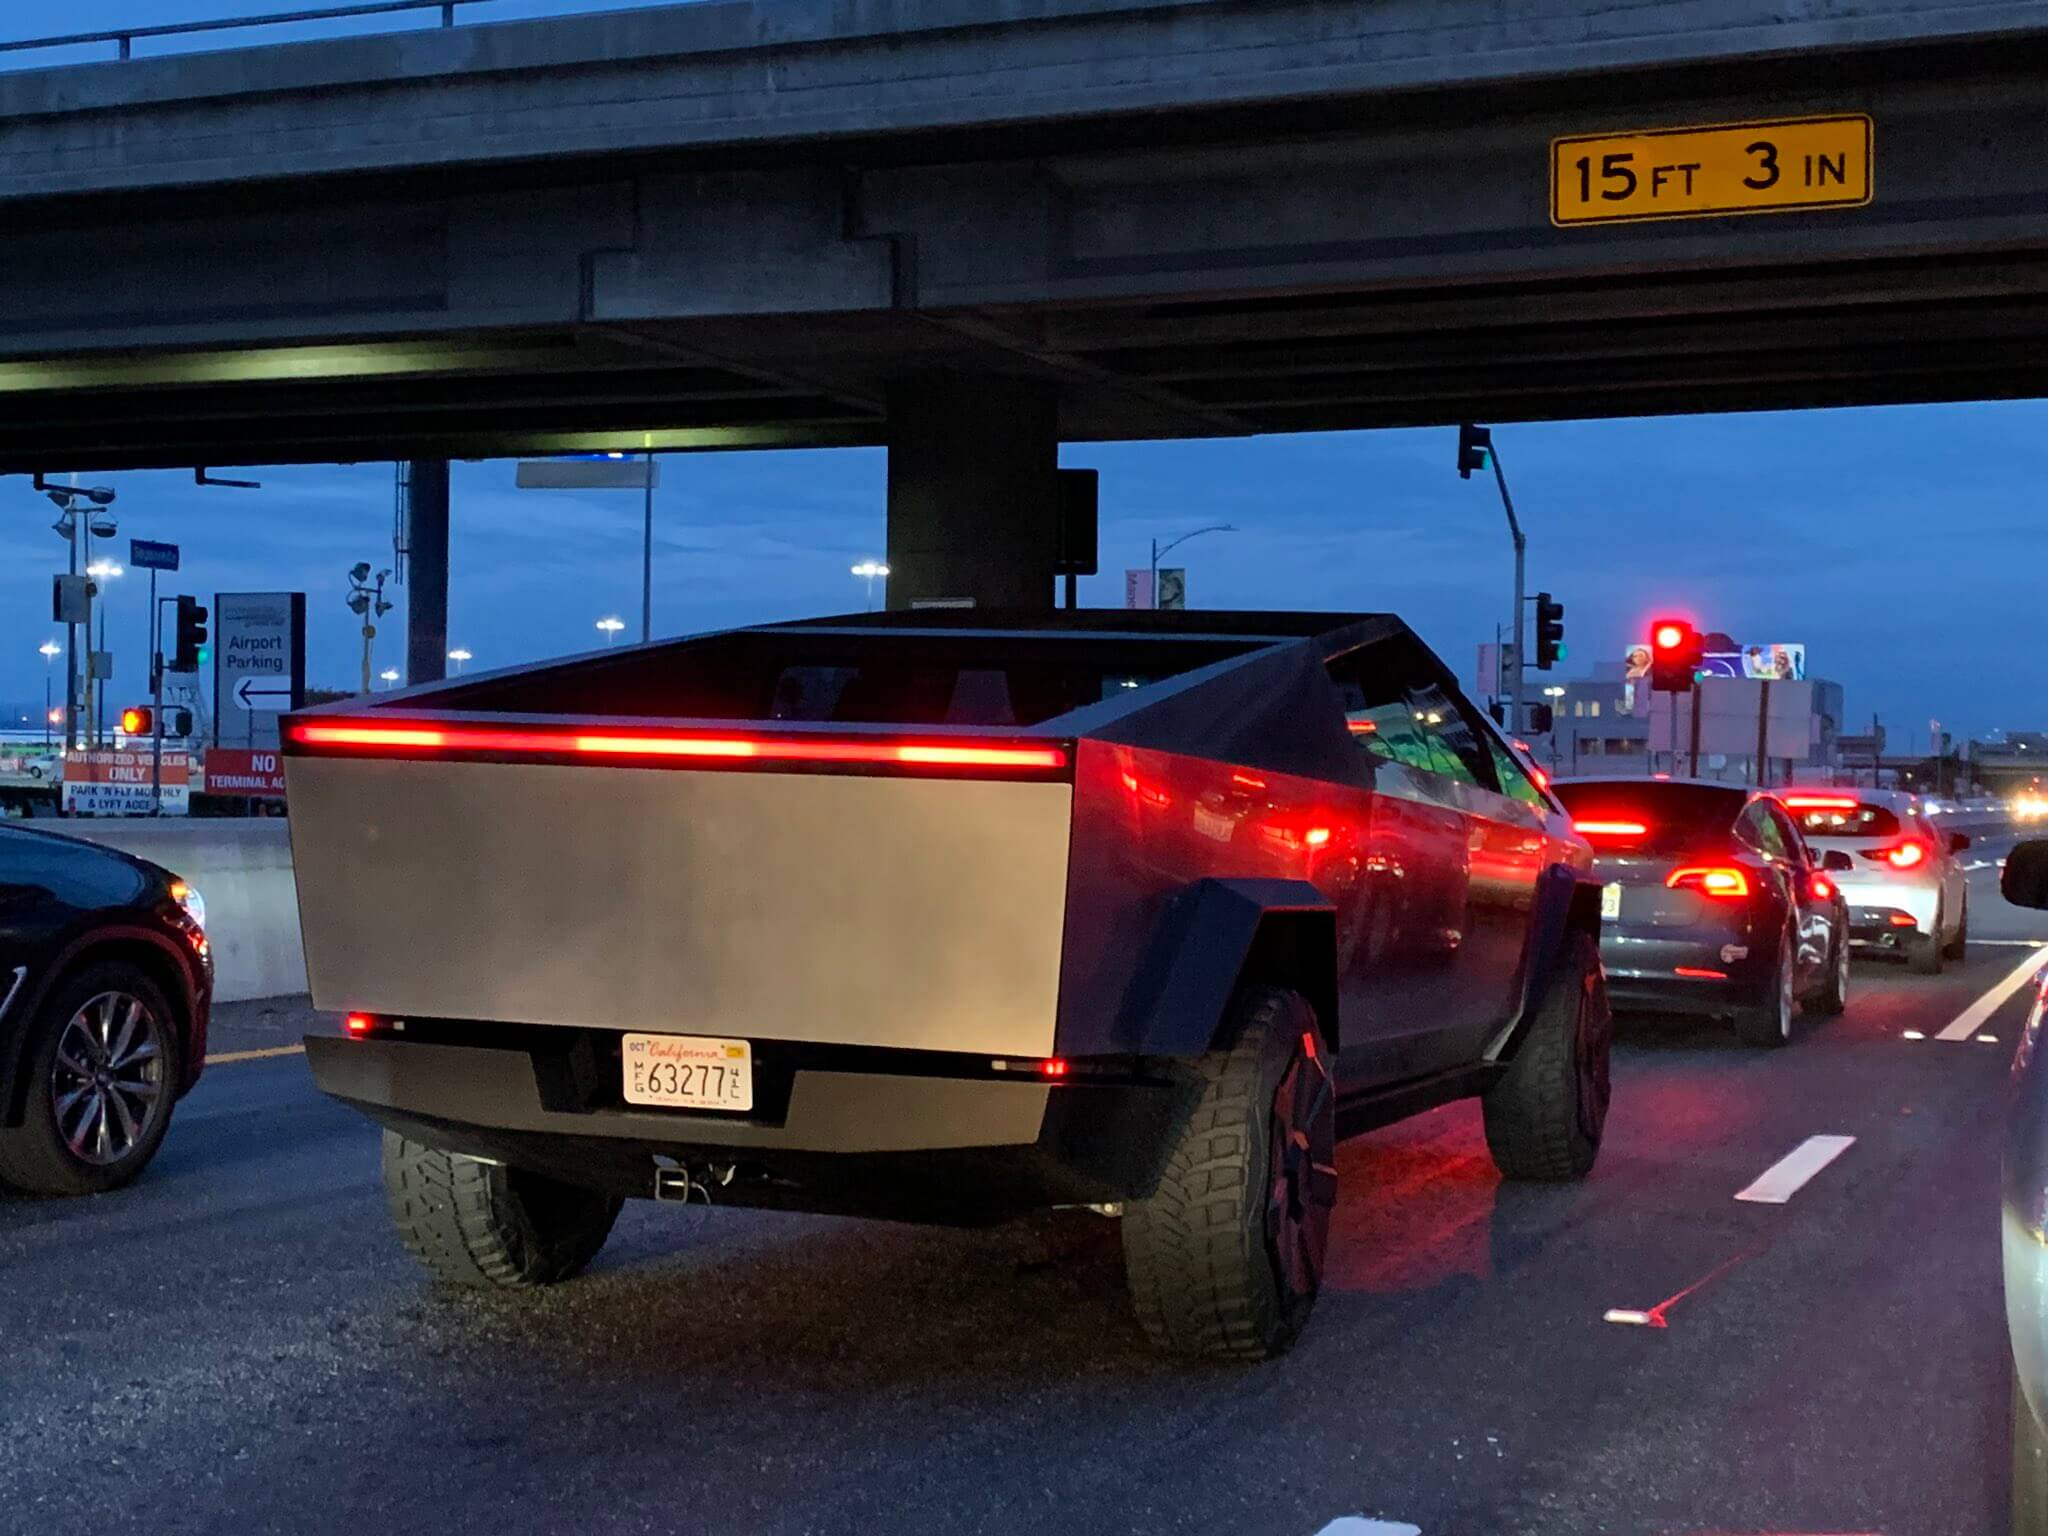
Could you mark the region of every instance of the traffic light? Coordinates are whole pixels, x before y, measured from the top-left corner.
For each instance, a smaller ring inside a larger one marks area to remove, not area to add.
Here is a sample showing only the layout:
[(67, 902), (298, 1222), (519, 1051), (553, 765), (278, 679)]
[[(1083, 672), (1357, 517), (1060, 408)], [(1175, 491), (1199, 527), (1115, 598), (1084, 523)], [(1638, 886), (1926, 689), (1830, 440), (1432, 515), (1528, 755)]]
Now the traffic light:
[(1554, 728), (1554, 707), (1546, 702), (1528, 706), (1528, 729), (1532, 734), (1541, 735), (1549, 734)]
[(183, 672), (197, 672), (203, 650), (208, 642), (208, 609), (189, 596), (180, 595), (176, 598), (174, 654), (168, 670)]
[(124, 709), (121, 714), (120, 725), (122, 732), (130, 737), (152, 735), (154, 730), (154, 712), (150, 706), (137, 706)]
[(1654, 621), (1650, 631), (1652, 657), (1651, 684), (1653, 690), (1677, 693), (1692, 691), (1696, 672), (1704, 657), (1704, 638), (1689, 621), (1667, 618)]
[(1536, 595), (1535, 614), (1535, 664), (1538, 669), (1548, 669), (1567, 655), (1563, 640), (1563, 625), (1564, 605), (1553, 600), (1549, 592), (1541, 592)]
[(193, 734), (194, 718), (193, 712), (189, 707), (165, 707), (163, 714), (163, 730), (166, 737), (187, 738)]
[(1490, 429), (1464, 422), (1459, 428), (1458, 467), (1461, 478), (1469, 479), (1474, 470), (1483, 470), (1488, 467), (1491, 444)]

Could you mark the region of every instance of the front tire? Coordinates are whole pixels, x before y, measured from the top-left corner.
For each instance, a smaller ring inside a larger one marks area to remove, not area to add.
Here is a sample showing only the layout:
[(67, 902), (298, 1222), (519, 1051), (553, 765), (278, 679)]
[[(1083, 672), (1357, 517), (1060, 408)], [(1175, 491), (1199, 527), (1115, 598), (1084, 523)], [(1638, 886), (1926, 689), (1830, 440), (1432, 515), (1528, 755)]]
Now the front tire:
[(1597, 1157), (1609, 1103), (1612, 1018), (1596, 938), (1575, 930), (1567, 935), (1564, 954), (1528, 1033), (1504, 1074), (1482, 1098), (1486, 1139), (1495, 1165), (1505, 1178), (1529, 1181), (1574, 1180), (1589, 1173)]
[(1151, 1197), (1128, 1203), (1121, 1227), (1127, 1277), (1138, 1321), (1155, 1345), (1180, 1354), (1259, 1361), (1283, 1354), (1301, 1334), (1319, 1292), (1335, 1195), (1335, 1090), (1329, 1054), (1310, 1004), (1294, 991), (1260, 986), (1243, 992), (1233, 1012), (1234, 1044), (1200, 1060), (1202, 1095), (1171, 1149), (1164, 1174)]
[(493, 1165), (416, 1143), (388, 1130), (383, 1134), (382, 1171), (387, 1203), (403, 1243), (436, 1281), (455, 1286), (518, 1289), (558, 1283), (580, 1272), (602, 1249), (624, 1201), (529, 1172)]
[(183, 1038), (180, 1023), (159, 987), (146, 972), (127, 962), (109, 961), (89, 965), (58, 984), (29, 1023), (22, 1061), (26, 1076), (22, 1124), (0, 1128), (0, 1183), (27, 1194), (73, 1196), (109, 1192), (135, 1179), (153, 1158), (168, 1129), (182, 1072)]
[(1750, 1045), (1768, 1048), (1782, 1047), (1790, 1042), (1794, 1007), (1793, 986), (1794, 942), (1789, 931), (1781, 937), (1771, 981), (1765, 995), (1756, 1003), (1738, 1010), (1732, 1020), (1737, 1038)]

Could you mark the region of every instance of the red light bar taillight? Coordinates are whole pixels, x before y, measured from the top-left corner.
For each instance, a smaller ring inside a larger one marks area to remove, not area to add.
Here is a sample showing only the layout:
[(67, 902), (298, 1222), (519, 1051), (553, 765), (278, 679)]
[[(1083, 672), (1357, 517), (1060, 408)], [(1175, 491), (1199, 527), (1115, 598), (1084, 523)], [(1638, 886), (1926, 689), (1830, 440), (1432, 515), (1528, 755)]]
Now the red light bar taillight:
[(509, 755), (631, 757), (699, 761), (859, 764), (1053, 771), (1068, 766), (1069, 753), (1061, 746), (936, 740), (910, 741), (813, 739), (800, 736), (713, 736), (676, 732), (607, 732), (527, 730), (513, 728), (305, 723), (291, 727), (290, 740), (301, 746), (346, 748), (405, 756), (446, 752), (483, 752)]
[(1859, 808), (1860, 802), (1857, 798), (1848, 796), (1804, 795), (1788, 795), (1784, 802), (1788, 808), (1799, 810), (1815, 809), (1854, 810)]
[(1647, 825), (1641, 822), (1622, 820), (1574, 820), (1573, 829), (1585, 837), (1633, 838), (1645, 836), (1648, 831)]
[(1673, 870), (1665, 881), (1668, 888), (1694, 890), (1706, 896), (1727, 899), (1747, 898), (1751, 890), (1745, 870), (1733, 867), (1690, 866)]

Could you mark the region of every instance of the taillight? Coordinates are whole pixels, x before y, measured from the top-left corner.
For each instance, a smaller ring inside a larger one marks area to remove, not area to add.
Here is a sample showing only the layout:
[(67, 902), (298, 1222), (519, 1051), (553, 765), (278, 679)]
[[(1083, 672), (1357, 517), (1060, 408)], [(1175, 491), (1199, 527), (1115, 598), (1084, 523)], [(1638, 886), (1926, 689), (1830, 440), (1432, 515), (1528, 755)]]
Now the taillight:
[(346, 1033), (352, 1036), (365, 1036), (373, 1030), (373, 1021), (367, 1014), (351, 1013), (345, 1017), (344, 1026)]
[(1647, 825), (1641, 822), (1621, 820), (1574, 820), (1573, 829), (1583, 836), (1594, 837), (1634, 838), (1646, 835), (1648, 831)]
[(1931, 851), (1926, 843), (1917, 839), (1907, 839), (1884, 851), (1884, 858), (1893, 868), (1901, 870), (1915, 868), (1927, 859)]
[(1745, 898), (1751, 893), (1746, 871), (1736, 867), (1706, 866), (1690, 866), (1674, 869), (1665, 881), (1668, 888), (1694, 890), (1706, 896), (1727, 899)]
[(1784, 803), (1789, 808), (1797, 810), (1817, 809), (1848, 810), (1858, 809), (1860, 803), (1855, 797), (1815, 795), (1791, 795), (1786, 797)]
[(1809, 888), (1811, 897), (1816, 900), (1825, 901), (1832, 900), (1835, 894), (1835, 886), (1823, 875), (1818, 872), (1811, 874)]

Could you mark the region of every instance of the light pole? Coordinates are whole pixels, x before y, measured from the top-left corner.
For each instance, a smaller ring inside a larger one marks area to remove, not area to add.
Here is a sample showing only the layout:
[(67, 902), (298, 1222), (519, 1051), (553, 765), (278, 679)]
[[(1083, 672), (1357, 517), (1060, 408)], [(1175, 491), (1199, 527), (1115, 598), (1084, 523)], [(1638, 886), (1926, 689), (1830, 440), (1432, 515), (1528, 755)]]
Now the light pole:
[(472, 659), (473, 655), (468, 649), (459, 647), (451, 650), (447, 653), (449, 661), (454, 663), (455, 676), (461, 676), (463, 664)]
[(866, 580), (866, 609), (872, 613), (874, 605), (874, 584), (877, 578), (886, 580), (890, 573), (889, 565), (869, 558), (850, 567), (853, 576)]
[(625, 628), (624, 622), (616, 616), (607, 616), (596, 621), (595, 627), (605, 633), (607, 649), (613, 644), (617, 634)]
[(1488, 429), (1467, 422), (1460, 426), (1458, 467), (1461, 478), (1469, 479), (1473, 471), (1491, 465), (1509, 525), (1515, 554), (1514, 593), (1512, 616), (1513, 642), (1513, 663), (1509, 680), (1511, 730), (1518, 735), (1525, 725), (1522, 706), (1525, 663), (1524, 632), (1524, 588), (1526, 540), (1518, 522), (1498, 454)]
[(1565, 686), (1553, 684), (1544, 687), (1541, 692), (1552, 704), (1552, 722), (1549, 734), (1550, 742), (1550, 753), (1553, 775), (1557, 774), (1560, 764), (1560, 756), (1556, 739), (1558, 711), (1562, 706), (1561, 702), (1567, 693)]
[[(89, 709), (93, 744), (98, 745), (102, 736), (105, 692), (103, 681), (90, 676), (94, 669), (89, 665)], [(96, 584), (118, 578), (125, 574), (124, 568), (111, 560), (94, 561), (87, 568), (87, 574)], [(104, 596), (99, 606), (99, 638), (96, 646), (92, 646), (90, 627), (88, 623), (88, 643), (96, 655), (107, 653), (106, 634), (108, 601)]]
[(1153, 609), (1158, 609), (1158, 574), (1160, 558), (1178, 545), (1196, 537), (1213, 532), (1236, 532), (1234, 525), (1219, 524), (1206, 526), (1179, 536), (1162, 546), (1156, 539), (1151, 541), (1151, 554), (1150, 563), (1151, 585), (1150, 604)]
[(388, 685), (394, 685), (398, 683), (401, 674), (394, 668), (386, 668), (377, 675)]
[(394, 605), (383, 597), (385, 584), (391, 573), (389, 569), (377, 571), (373, 582), (371, 578), (371, 565), (367, 562), (357, 562), (349, 572), (350, 589), (345, 602), (349, 610), (360, 618), (363, 647), (361, 663), (362, 692), (371, 693), (372, 648), (376, 632), (375, 621), (389, 612)]
[(51, 665), (54, 659), (63, 649), (53, 640), (46, 640), (38, 649), (46, 664), (46, 691), (44, 717), (46, 751), (51, 745), (51, 727), (53, 714), (51, 672)]
[[(75, 472), (68, 486), (51, 486), (38, 473), (33, 482), (61, 511), (51, 530), (67, 541), (67, 574), (74, 578), (78, 575), (80, 535), (110, 537), (115, 533), (114, 519), (102, 511), (117, 499), (113, 487), (80, 487)], [(66, 619), (67, 672), (67, 697), (64, 716), (67, 750), (78, 747), (77, 722), (79, 717), (78, 622)], [(87, 646), (90, 650), (90, 611), (88, 594), (86, 609)], [(82, 517), (78, 499), (86, 501)]]

